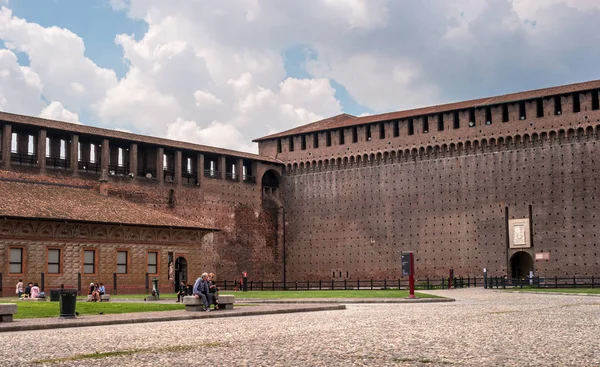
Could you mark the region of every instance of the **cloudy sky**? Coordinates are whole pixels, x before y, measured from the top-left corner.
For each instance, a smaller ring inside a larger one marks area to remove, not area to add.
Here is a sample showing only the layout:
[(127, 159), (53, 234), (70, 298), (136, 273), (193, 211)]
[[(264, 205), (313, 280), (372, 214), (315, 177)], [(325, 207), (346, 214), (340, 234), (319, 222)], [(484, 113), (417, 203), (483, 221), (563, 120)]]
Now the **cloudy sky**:
[(0, 110), (98, 126), (253, 152), (257, 150), (251, 139), (344, 112), (356, 115), (377, 113), (596, 79), (600, 79), (600, 0), (587, 0), (203, 0), (0, 0)]

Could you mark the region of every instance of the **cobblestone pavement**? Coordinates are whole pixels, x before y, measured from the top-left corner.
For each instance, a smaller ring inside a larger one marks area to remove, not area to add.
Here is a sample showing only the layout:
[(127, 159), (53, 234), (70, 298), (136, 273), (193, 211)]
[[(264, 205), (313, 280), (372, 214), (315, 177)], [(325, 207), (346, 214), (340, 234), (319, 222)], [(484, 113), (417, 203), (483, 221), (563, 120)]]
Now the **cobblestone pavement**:
[[(347, 304), (347, 310), (185, 321), (4, 333), (0, 335), (0, 366), (27, 365), (33, 361), (63, 358), (58, 361), (43, 362), (42, 365), (71, 366), (169, 366), (173, 365), (232, 366), (600, 366), (600, 301), (592, 297), (522, 294), (478, 289), (430, 292), (456, 298), (458, 302), (422, 304)], [(124, 352), (119, 356), (107, 356), (97, 359), (65, 360), (69, 357), (97, 352), (117, 352)]]

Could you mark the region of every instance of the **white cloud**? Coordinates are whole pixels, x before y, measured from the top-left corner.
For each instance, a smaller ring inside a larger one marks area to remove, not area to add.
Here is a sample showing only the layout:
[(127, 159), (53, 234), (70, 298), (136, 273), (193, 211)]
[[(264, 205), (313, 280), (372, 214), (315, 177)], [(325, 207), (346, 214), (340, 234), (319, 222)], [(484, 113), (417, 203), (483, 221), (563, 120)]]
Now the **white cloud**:
[[(417, 2), (405, 0), (310, 0), (300, 2), (273, 0), (209, 1), (109, 0), (110, 7), (148, 24), (148, 31), (141, 39), (119, 34), (114, 40), (123, 50), (123, 58), (130, 68), (125, 77), (118, 81), (113, 71), (101, 68), (85, 56), (85, 46), (82, 39), (68, 30), (55, 27), (45, 28), (15, 17), (5, 6), (0, 12), (0, 37), (11, 50), (0, 54), (0, 108), (39, 114), (46, 105), (43, 100), (61, 102), (65, 111), (79, 114), (89, 108), (93, 118), (104, 126), (251, 151), (257, 148), (249, 142), (253, 138), (340, 113), (342, 109), (331, 81), (341, 84), (356, 101), (376, 112), (401, 109), (597, 78), (597, 64), (600, 59), (600, 49), (592, 46), (600, 43), (600, 4), (594, 0), (496, 0), (492, 1), (468, 0)], [(306, 60), (300, 60), (309, 77), (295, 78), (286, 76), (284, 51), (299, 47), (307, 49)], [(18, 66), (15, 53), (26, 53), (30, 60), (30, 67)], [(9, 93), (13, 88), (22, 94)]]
[(80, 124), (78, 113), (74, 113), (68, 110), (60, 102), (54, 101), (42, 110), (38, 117), (55, 120)]

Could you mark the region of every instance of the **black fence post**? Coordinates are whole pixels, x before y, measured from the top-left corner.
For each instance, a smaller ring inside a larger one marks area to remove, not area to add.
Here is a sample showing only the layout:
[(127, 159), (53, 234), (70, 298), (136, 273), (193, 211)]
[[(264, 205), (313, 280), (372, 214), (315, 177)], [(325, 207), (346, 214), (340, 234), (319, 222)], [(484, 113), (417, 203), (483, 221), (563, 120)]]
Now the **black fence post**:
[(445, 277), (442, 277), (441, 281), (442, 287), (441, 285), (441, 289), (445, 289)]
[(331, 290), (334, 290), (335, 288), (334, 284), (334, 280), (332, 278), (331, 285)]
[(322, 282), (323, 281), (319, 280), (319, 290), (321, 290), (322, 286)]
[(3, 281), (2, 277), (2, 273), (0, 273), (0, 296), (2, 296), (2, 285)]
[(307, 290), (310, 290), (310, 283), (307, 279)]
[(559, 277), (555, 276), (555, 288), (558, 288), (558, 278)]
[(576, 288), (576, 278), (577, 277), (573, 276), (573, 288)]
[(387, 290), (387, 279), (384, 279), (384, 290)]
[(360, 281), (361, 280), (357, 279), (357, 290), (360, 290)]
[(224, 283), (224, 290), (227, 290), (227, 280), (225, 280)]
[(370, 283), (370, 287), (372, 291), (373, 289), (373, 279), (371, 278)]
[(40, 280), (41, 286), (41, 291), (44, 291), (45, 278), (44, 273), (41, 273), (41, 282)]
[(112, 292), (115, 296), (117, 293), (117, 274), (115, 273), (113, 273), (113, 288)]
[(402, 280), (398, 279), (398, 290), (402, 289), (401, 288), (401, 281)]
[(264, 282), (262, 279), (260, 283), (261, 285), (261, 291), (265, 290), (264, 289)]
[(145, 282), (146, 294), (149, 294), (149, 273), (145, 273)]
[(477, 287), (476, 279), (478, 278), (474, 277), (473, 282), (474, 285), (472, 286)]
[(253, 288), (253, 281), (250, 281), (250, 289), (252, 292)]
[(81, 273), (78, 273), (77, 286), (78, 294), (81, 295)]
[(519, 284), (521, 290), (523, 287), (523, 278), (519, 278)]
[[(594, 288), (594, 276), (592, 276), (591, 279), (591, 288)], [(0, 294), (1, 292), (1, 273), (0, 275)]]
[(344, 290), (347, 290), (347, 282), (345, 278), (344, 281)]
[(467, 281), (467, 287), (470, 288), (471, 284), (470, 276), (468, 276)]
[(272, 289), (274, 292), (275, 288), (275, 281), (272, 281)]
[(430, 288), (430, 280), (428, 276), (427, 281), (427, 290), (431, 289)]

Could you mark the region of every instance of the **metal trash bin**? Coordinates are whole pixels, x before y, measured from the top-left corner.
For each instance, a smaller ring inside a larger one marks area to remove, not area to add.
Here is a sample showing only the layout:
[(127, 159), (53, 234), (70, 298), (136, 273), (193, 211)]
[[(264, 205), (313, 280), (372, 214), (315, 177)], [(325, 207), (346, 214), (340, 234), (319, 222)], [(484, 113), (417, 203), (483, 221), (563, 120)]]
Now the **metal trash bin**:
[(75, 318), (76, 301), (77, 295), (77, 290), (73, 289), (60, 289), (60, 318)]
[(54, 289), (50, 290), (50, 301), (53, 302), (58, 302), (60, 299), (60, 290), (58, 289)]

